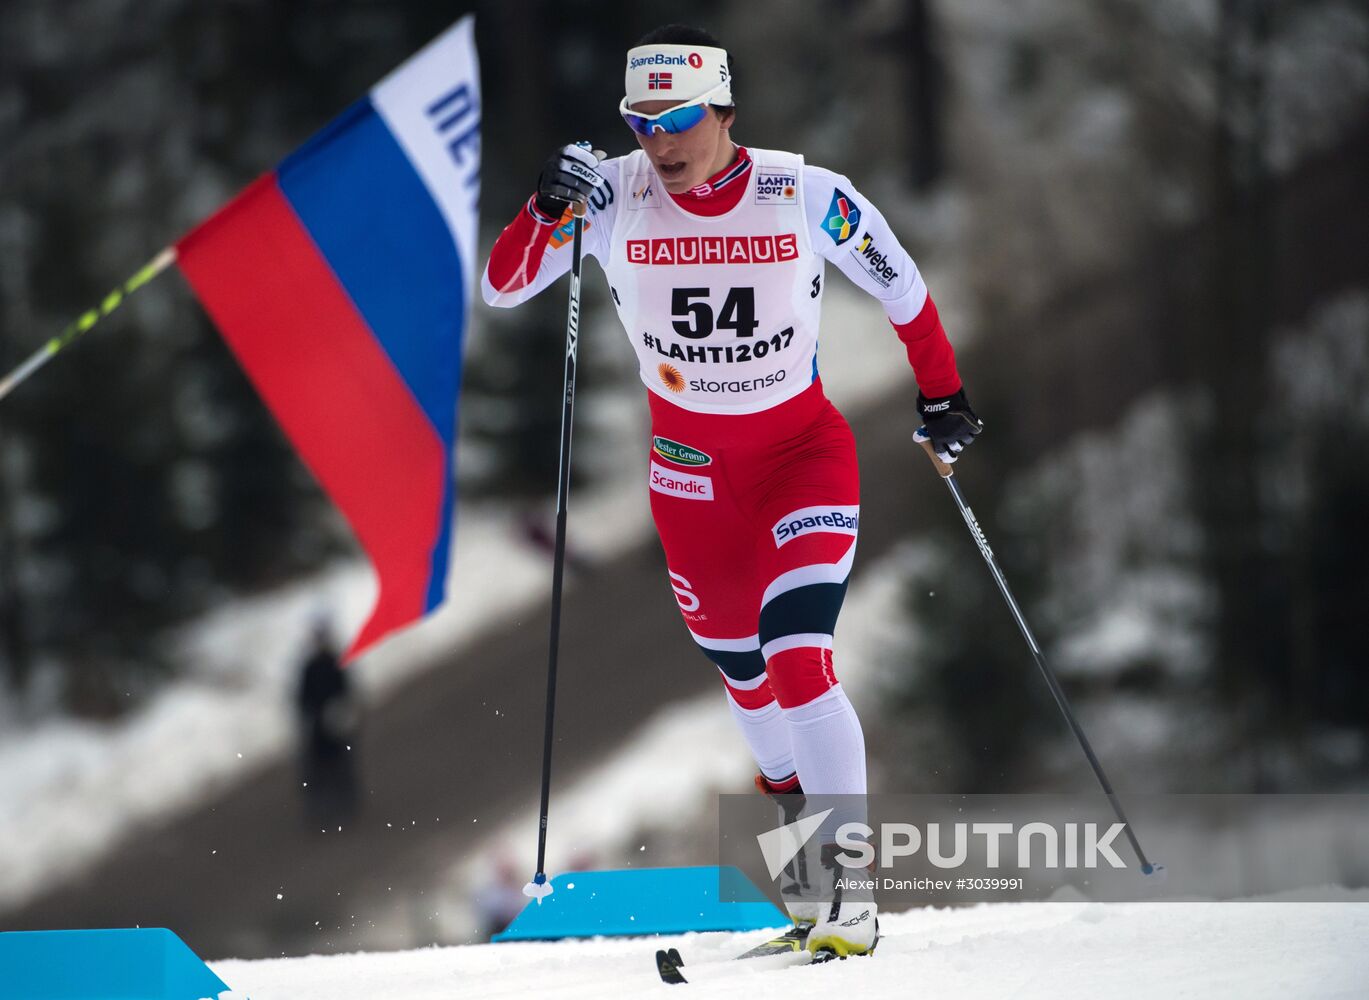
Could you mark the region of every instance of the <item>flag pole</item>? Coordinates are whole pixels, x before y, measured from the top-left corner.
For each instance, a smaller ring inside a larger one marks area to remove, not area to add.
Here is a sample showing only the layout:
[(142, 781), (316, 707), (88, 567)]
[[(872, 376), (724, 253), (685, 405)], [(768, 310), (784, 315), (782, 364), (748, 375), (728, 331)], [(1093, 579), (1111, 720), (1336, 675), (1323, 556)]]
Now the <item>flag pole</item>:
[(122, 304), (125, 298), (152, 280), (176, 260), (175, 246), (165, 248), (121, 286), (107, 295), (97, 307), (86, 312), (71, 323), (58, 335), (49, 340), (20, 365), (0, 380), (0, 401), (5, 398), (53, 357), (91, 329), (97, 322), (107, 316)]

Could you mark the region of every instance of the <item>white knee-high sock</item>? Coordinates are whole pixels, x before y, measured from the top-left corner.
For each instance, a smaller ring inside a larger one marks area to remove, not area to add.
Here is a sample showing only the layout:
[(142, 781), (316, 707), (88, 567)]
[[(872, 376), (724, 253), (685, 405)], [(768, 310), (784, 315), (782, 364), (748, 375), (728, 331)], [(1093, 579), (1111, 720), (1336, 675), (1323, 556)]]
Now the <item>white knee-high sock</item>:
[(866, 759), (863, 732), (855, 711), (841, 686), (837, 684), (820, 696), (804, 705), (782, 710), (788, 724), (794, 760), (803, 790), (808, 794), (866, 794)]
[(729, 692), (727, 701), (762, 774), (773, 781), (778, 781), (796, 772), (789, 724), (784, 712), (774, 700), (759, 709), (748, 709), (738, 705)]
[(782, 710), (788, 724), (794, 760), (801, 785), (807, 796), (833, 795), (860, 796), (859, 800), (842, 801), (818, 832), (830, 842), (843, 822), (865, 822), (864, 796), (867, 791), (866, 755), (863, 732), (856, 712), (838, 683), (816, 699), (801, 706)]

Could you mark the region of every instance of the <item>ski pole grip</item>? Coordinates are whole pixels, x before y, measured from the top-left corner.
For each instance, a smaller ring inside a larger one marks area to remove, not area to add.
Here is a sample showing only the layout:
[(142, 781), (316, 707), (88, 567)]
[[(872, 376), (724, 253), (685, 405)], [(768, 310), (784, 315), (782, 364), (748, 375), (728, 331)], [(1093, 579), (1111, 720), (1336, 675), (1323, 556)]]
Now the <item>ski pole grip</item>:
[(914, 435), (914, 440), (924, 449), (940, 477), (947, 480), (954, 475), (954, 471), (950, 465), (942, 461), (936, 453), (931, 440), (922, 427)]
[(575, 217), (583, 219), (586, 215), (588, 210), (588, 203), (584, 201), (577, 201), (571, 203), (572, 212)]

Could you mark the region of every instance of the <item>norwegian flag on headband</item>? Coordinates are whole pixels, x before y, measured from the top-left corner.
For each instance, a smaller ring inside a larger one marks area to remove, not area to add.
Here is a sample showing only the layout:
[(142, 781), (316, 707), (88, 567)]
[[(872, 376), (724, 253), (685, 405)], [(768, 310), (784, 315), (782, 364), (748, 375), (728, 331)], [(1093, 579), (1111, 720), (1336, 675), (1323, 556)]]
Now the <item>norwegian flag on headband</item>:
[(672, 72), (650, 72), (648, 80), (648, 88), (653, 90), (662, 89), (672, 89)]

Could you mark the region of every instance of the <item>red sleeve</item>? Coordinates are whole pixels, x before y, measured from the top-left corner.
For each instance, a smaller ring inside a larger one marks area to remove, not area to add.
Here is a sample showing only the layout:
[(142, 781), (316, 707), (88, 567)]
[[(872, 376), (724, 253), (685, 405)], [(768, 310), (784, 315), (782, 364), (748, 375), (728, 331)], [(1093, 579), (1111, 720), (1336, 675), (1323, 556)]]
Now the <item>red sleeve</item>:
[(961, 389), (962, 383), (957, 371), (953, 349), (946, 335), (934, 303), (929, 294), (918, 316), (904, 324), (892, 324), (905, 347), (919, 386), (924, 396), (931, 398), (949, 396)]
[(533, 283), (548, 245), (549, 230), (560, 221), (546, 217), (536, 209), (534, 199), (529, 199), (524, 208), (502, 232), (492, 248), (487, 270), (490, 282), (496, 290), (503, 293), (516, 291)]

